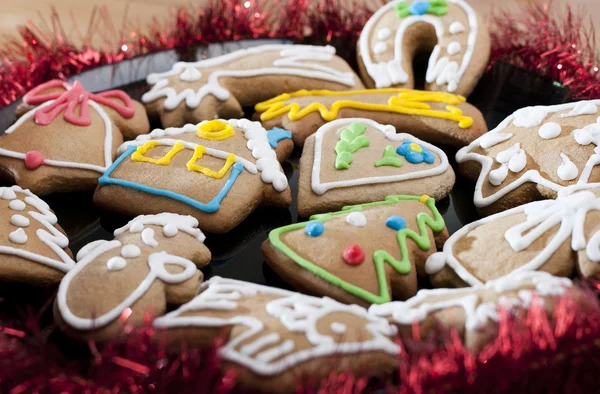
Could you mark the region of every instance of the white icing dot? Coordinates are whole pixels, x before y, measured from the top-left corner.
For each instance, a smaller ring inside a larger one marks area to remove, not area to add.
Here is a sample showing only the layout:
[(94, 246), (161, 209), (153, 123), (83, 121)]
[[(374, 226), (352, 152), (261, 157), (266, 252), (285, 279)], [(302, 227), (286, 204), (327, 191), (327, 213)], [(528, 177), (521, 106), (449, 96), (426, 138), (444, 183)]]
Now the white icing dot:
[(426, 273), (430, 275), (436, 274), (442, 270), (446, 264), (446, 255), (440, 251), (429, 256), (426, 261), (425, 268)]
[(178, 232), (177, 226), (171, 223), (169, 223), (163, 227), (163, 234), (167, 237), (171, 237), (175, 236)]
[(22, 211), (25, 210), (26, 206), (26, 204), (22, 201), (17, 199), (13, 199), (15, 200), (10, 201), (9, 206), (10, 209), (18, 211)]
[(14, 231), (9, 234), (9, 240), (15, 243), (20, 244), (24, 244), (27, 242), (28, 238), (26, 234), (23, 229), (24, 228), (18, 228), (18, 229)]
[(460, 44), (460, 43), (454, 41), (454, 42), (449, 43), (447, 49), (448, 54), (453, 55), (454, 55), (460, 52), (462, 48)]
[(379, 30), (377, 34), (377, 38), (380, 40), (384, 40), (390, 37), (392, 33), (391, 29), (386, 27), (384, 27)]
[(9, 188), (5, 188), (2, 192), (2, 199), (8, 200), (12, 200), (17, 198), (16, 194), (13, 190)]
[(202, 76), (202, 73), (195, 67), (186, 67), (182, 73), (180, 75), (180, 80), (186, 82), (191, 82), (200, 80)]
[(577, 178), (579, 171), (576, 165), (563, 153), (560, 154), (562, 160), (562, 164), (558, 167), (557, 172), (558, 177), (562, 180), (567, 181), (573, 180), (573, 179)]
[(141, 237), (144, 244), (148, 246), (154, 247), (158, 246), (158, 243), (154, 237), (154, 230), (151, 228), (147, 228), (142, 231)]
[(387, 44), (383, 42), (377, 42), (373, 48), (373, 52), (376, 54), (380, 54), (386, 52), (388, 47), (387, 48)]
[(353, 212), (349, 214), (348, 214), (346, 218), (346, 222), (353, 226), (358, 227), (363, 227), (367, 224), (367, 220), (365, 216), (362, 212)]
[(25, 227), (29, 226), (30, 222), (30, 220), (26, 217), (22, 215), (14, 214), (16, 215), (12, 215), (10, 220), (11, 224), (12, 224), (18, 227)]
[(140, 248), (137, 246), (133, 244), (129, 244), (122, 247), (121, 252), (121, 256), (124, 258), (134, 258), (140, 256), (141, 252)]
[(507, 178), (508, 174), (508, 165), (505, 164), (494, 170), (489, 173), (489, 181), (492, 185), (497, 186), (498, 186)]
[(482, 148), (487, 149), (509, 139), (513, 137), (513, 134), (495, 133), (486, 133), (480, 138), (479, 143)]
[(560, 117), (571, 117), (583, 115), (595, 115), (598, 111), (598, 107), (594, 103), (587, 101), (582, 101), (577, 103), (571, 111), (567, 113), (560, 114)]
[(526, 128), (539, 126), (547, 116), (547, 110), (542, 106), (536, 106), (532, 107), (528, 107), (517, 110), (514, 114), (514, 119), (513, 124), (518, 127)]
[(332, 322), (330, 326), (331, 330), (336, 334), (343, 334), (347, 331), (347, 327), (345, 324), (338, 322)]
[(449, 26), (449, 32), (452, 34), (457, 34), (465, 31), (466, 29), (464, 25), (460, 22), (456, 21)]
[(560, 135), (561, 131), (561, 126), (557, 123), (553, 122), (550, 122), (543, 124), (538, 131), (539, 136), (544, 139), (551, 139), (555, 138)]
[(106, 266), (108, 270), (115, 271), (121, 270), (125, 268), (127, 265), (126, 261), (123, 257), (117, 256), (109, 259)]

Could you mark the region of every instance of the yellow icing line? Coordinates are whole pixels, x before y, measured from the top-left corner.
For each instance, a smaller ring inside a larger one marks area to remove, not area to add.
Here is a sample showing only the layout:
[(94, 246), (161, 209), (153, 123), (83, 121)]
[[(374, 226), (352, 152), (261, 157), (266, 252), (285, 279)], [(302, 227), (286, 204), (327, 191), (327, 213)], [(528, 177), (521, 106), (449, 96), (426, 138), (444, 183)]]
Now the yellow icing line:
[(140, 162), (146, 162), (154, 164), (166, 166), (170, 164), (171, 159), (179, 152), (184, 149), (184, 145), (180, 142), (177, 142), (166, 155), (159, 159), (155, 159), (144, 156), (147, 151), (157, 146), (159, 142), (155, 141), (148, 141), (142, 145), (138, 146), (136, 150), (131, 157), (133, 161)]
[[(292, 93), (283, 94), (266, 101), (256, 104), (255, 110), (261, 113), (260, 117), (262, 121), (267, 121), (288, 112), (288, 118), (294, 122), (314, 112), (319, 112), (322, 118), (327, 121), (331, 121), (337, 118), (340, 109), (349, 108), (369, 111), (398, 113), (403, 114), (438, 118), (456, 121), (460, 128), (472, 127), (473, 121), (472, 117), (464, 116), (461, 110), (454, 106), (466, 101), (464, 97), (445, 92), (437, 92), (389, 88), (391, 89), (378, 89), (347, 91), (303, 90)], [(304, 108), (297, 103), (291, 103), (286, 105), (285, 101), (299, 97), (323, 97), (361, 95), (387, 94), (398, 94), (390, 97), (387, 104), (377, 104), (351, 100), (336, 100), (329, 109), (320, 102), (313, 102)], [(446, 107), (448, 112), (430, 109), (429, 102), (450, 104)]]
[(196, 161), (202, 157), (206, 149), (203, 145), (199, 145), (195, 148), (193, 157), (188, 161), (187, 166), (188, 170), (202, 173), (210, 177), (217, 179), (221, 179), (226, 174), (229, 169), (235, 162), (235, 155), (231, 153), (227, 156), (226, 161), (222, 168), (218, 171), (214, 171), (206, 167), (202, 166), (196, 164)]

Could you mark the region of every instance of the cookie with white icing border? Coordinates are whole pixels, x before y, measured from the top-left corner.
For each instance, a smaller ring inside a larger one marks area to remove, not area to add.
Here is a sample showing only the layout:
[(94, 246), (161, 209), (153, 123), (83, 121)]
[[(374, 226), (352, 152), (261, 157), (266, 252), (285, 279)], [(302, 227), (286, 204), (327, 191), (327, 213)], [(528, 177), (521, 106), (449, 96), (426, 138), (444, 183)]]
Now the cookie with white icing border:
[(89, 243), (78, 252), (76, 266), (62, 279), (54, 306), (54, 316), (60, 328), (72, 337), (82, 340), (106, 340), (117, 339), (126, 335), (124, 325), (139, 326), (145, 322), (146, 318), (164, 314), (168, 305), (180, 305), (192, 299), (197, 295), (204, 274), (196, 268), (208, 265), (211, 255), (204, 243), (205, 236), (198, 228), (198, 222), (194, 217), (163, 213), (158, 215), (139, 216), (114, 232), (115, 239), (111, 241), (100, 240)]
[(234, 228), (259, 206), (289, 207), (292, 198), (288, 182), (279, 162), (287, 157), (293, 148), (291, 140), (276, 141), (258, 122), (232, 119), (205, 121), (197, 125), (188, 124), (182, 128), (158, 129), (133, 141), (124, 144), (118, 149), (121, 155), (99, 180), (99, 185), (94, 196), (94, 202), (103, 208), (131, 216), (172, 212), (194, 216), (199, 220), (201, 230), (221, 234)]
[(345, 206), (383, 200), (389, 194), (428, 195), (438, 200), (447, 196), (454, 184), (455, 176), (445, 153), (440, 149), (409, 134), (398, 133), (392, 125), (383, 125), (369, 119), (360, 118), (337, 119), (324, 125), (306, 140), (300, 162), (298, 202), (298, 214), (302, 217), (338, 210)]
[(374, 305), (369, 308), (370, 314), (388, 319), (393, 324), (398, 325), (400, 336), (414, 340), (415, 324), (417, 325), (421, 338), (425, 338), (439, 327), (455, 329), (461, 337), (466, 347), (471, 351), (478, 352), (486, 345), (494, 341), (498, 333), (501, 310), (510, 315), (526, 319), (529, 308), (535, 303), (543, 308), (546, 314), (550, 319), (558, 297), (568, 294), (574, 297), (575, 301), (583, 306), (586, 301), (569, 279), (555, 277), (547, 273), (526, 271), (492, 281), (481, 287), (460, 289), (424, 289), (419, 291), (416, 296), (404, 302), (393, 302), (381, 305)]
[(467, 225), (453, 234), (444, 245), (443, 251), (431, 256), (424, 267), (435, 287), (481, 286), (488, 282), (513, 273), (533, 271), (543, 271), (558, 276), (570, 277), (577, 271), (584, 278), (594, 277), (600, 274), (600, 183), (589, 185), (576, 185), (562, 190), (556, 200), (547, 200), (529, 203), (485, 218)]
[(57, 223), (57, 218), (47, 204), (28, 190), (24, 190), (18, 186), (0, 187), (0, 210), (3, 214), (4, 222), (0, 230), (0, 282), (21, 283), (38, 286), (50, 286), (57, 285), (62, 278), (75, 264), (68, 246), (70, 242), (63, 230)]
[(425, 84), (425, 90), (446, 91), (466, 96), (470, 94), (487, 68), (491, 47), (486, 21), (464, 0), (396, 0), (383, 5), (367, 22), (360, 36), (358, 44), (358, 59), (361, 75), (367, 86), (379, 88), (397, 87), (410, 88), (415, 86), (413, 67), (413, 60), (415, 55), (422, 52), (431, 52), (427, 68)]
[(266, 262), (285, 280), (302, 292), (319, 296), (327, 296), (344, 303), (364, 305), (389, 302), (392, 298), (405, 300), (417, 292), (417, 275), (425, 275), (424, 266), (427, 258), (441, 247), (448, 236), (444, 221), (436, 206), (433, 197), (392, 195), (378, 202), (346, 207), (338, 212), (312, 216), (309, 222), (294, 224), (272, 230), (262, 247)]
[(391, 124), (400, 132), (405, 132), (432, 143), (463, 147), (487, 131), (487, 126), (481, 113), (473, 106), (465, 102), (464, 97), (448, 93), (401, 89), (372, 89), (337, 92), (322, 90), (303, 90), (292, 93), (286, 93), (256, 105), (255, 118), (260, 120), (266, 129), (277, 127), (290, 131), (296, 146), (303, 146), (306, 138), (316, 132), (319, 127), (332, 120), (346, 118), (367, 118), (382, 124)]
[(550, 106), (523, 107), (508, 117), (494, 129), (474, 141), (468, 146), (459, 150), (456, 156), (461, 174), (476, 182), (474, 202), (481, 215), (488, 215), (543, 198), (556, 198), (557, 192), (566, 186), (580, 184), (600, 182), (600, 150), (600, 119), (598, 109), (600, 100), (590, 100)]
[(208, 59), (188, 63), (182, 62), (176, 63), (170, 71), (149, 75), (146, 82), (153, 87), (142, 98), (150, 116), (160, 118), (163, 127), (178, 127), (188, 123), (196, 123), (217, 118), (238, 118), (243, 116), (243, 107), (248, 107), (283, 93), (304, 88), (315, 89), (344, 90), (363, 87), (362, 82), (346, 62), (335, 54), (335, 48), (330, 46), (288, 45), (263, 45)]
[(114, 90), (98, 93), (87, 92), (77, 80), (73, 85), (59, 80), (52, 80), (33, 89), (24, 96), (22, 105), (17, 108), (18, 120), (0, 136), (0, 176), (38, 195), (45, 195), (57, 192), (68, 192), (82, 190), (91, 190), (96, 187), (98, 178), (113, 162), (117, 149), (124, 139), (131, 139), (150, 130), (145, 110), (141, 104), (133, 100), (123, 91)]
[(155, 320), (154, 327), (166, 330), (165, 334), (169, 343), (180, 350), (182, 341), (190, 346), (210, 346), (218, 336), (226, 341), (218, 353), (223, 362), (223, 368), (235, 368), (237, 388), (251, 392), (266, 392), (281, 393), (294, 392), (298, 384), (309, 381), (314, 384), (332, 373), (351, 372), (358, 376), (381, 376), (394, 370), (397, 366), (400, 347), (394, 342), (395, 328), (384, 319), (369, 315), (366, 310), (355, 305), (344, 305), (327, 298), (316, 298), (288, 291), (235, 280), (214, 277), (202, 285), (202, 292), (194, 299), (177, 310)]

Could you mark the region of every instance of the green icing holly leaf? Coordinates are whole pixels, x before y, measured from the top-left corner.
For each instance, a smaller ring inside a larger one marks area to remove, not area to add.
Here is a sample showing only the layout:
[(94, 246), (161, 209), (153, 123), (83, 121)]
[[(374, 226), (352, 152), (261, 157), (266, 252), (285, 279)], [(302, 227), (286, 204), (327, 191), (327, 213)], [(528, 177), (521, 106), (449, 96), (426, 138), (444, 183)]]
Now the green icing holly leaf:
[(368, 138), (363, 135), (367, 128), (366, 125), (359, 123), (353, 123), (341, 132), (340, 138), (335, 147), (336, 156), (335, 167), (338, 170), (348, 169), (353, 160), (353, 154), (360, 149), (369, 146), (370, 142)]

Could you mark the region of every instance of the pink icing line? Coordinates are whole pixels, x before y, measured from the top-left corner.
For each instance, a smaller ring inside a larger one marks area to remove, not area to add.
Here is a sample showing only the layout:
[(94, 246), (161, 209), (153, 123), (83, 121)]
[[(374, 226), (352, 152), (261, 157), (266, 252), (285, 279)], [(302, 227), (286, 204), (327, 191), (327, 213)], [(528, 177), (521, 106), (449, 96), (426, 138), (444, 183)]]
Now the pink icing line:
[[(64, 112), (63, 119), (69, 123), (79, 126), (89, 126), (91, 123), (91, 118), (89, 114), (88, 99), (97, 103), (111, 108), (125, 118), (130, 118), (136, 113), (131, 99), (124, 91), (114, 90), (93, 94), (85, 90), (78, 80), (72, 86), (60, 80), (53, 80), (40, 85), (32, 90), (23, 97), (23, 103), (30, 105), (37, 105), (54, 99), (54, 102), (37, 110), (34, 116), (36, 123), (40, 125), (48, 125), (62, 113)], [(42, 94), (43, 91), (57, 88), (63, 88), (64, 92)], [(112, 100), (116, 98), (122, 102), (122, 105)], [(79, 113), (75, 110), (79, 105)]]

